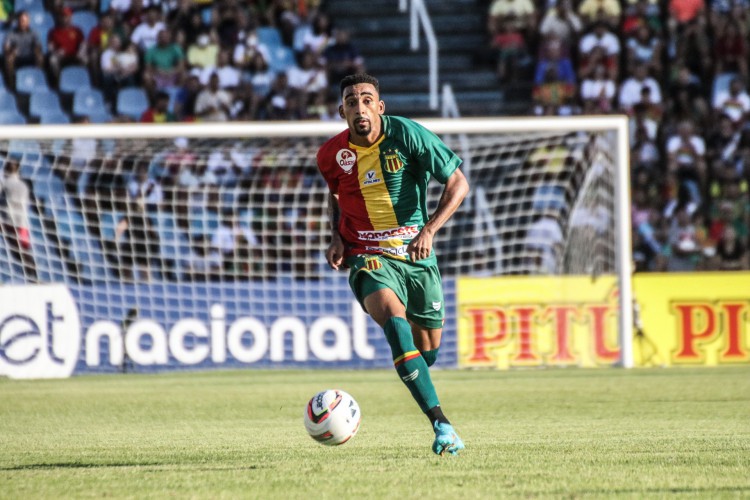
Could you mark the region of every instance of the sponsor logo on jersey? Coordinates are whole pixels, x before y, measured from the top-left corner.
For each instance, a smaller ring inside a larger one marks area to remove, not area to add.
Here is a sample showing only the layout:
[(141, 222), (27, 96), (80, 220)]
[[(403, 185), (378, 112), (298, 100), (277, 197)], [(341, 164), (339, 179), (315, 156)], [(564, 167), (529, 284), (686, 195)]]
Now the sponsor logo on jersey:
[(397, 150), (389, 150), (384, 153), (383, 158), (383, 166), (384, 170), (390, 173), (395, 173), (401, 169), (404, 165), (404, 164)]
[(363, 181), (363, 185), (370, 185), (378, 183), (382, 182), (381, 181), (381, 179), (377, 177), (375, 170), (370, 170), (366, 172), (365, 176), (365, 180)]
[(336, 162), (346, 173), (350, 173), (354, 166), (356, 162), (356, 154), (352, 151), (348, 149), (344, 148), (338, 151), (336, 155)]
[(374, 258), (367, 258), (365, 261), (365, 268), (369, 271), (374, 271), (379, 269), (382, 268), (382, 264), (377, 257), (372, 257)]
[(411, 225), (391, 229), (379, 230), (358, 231), (358, 237), (360, 240), (373, 241), (385, 241), (393, 239), (410, 239), (418, 235), (419, 229), (417, 225)]
[(367, 246), (364, 248), (368, 251), (375, 251), (390, 255), (399, 257), (403, 257), (407, 255), (407, 245), (401, 245), (396, 247), (383, 247)]

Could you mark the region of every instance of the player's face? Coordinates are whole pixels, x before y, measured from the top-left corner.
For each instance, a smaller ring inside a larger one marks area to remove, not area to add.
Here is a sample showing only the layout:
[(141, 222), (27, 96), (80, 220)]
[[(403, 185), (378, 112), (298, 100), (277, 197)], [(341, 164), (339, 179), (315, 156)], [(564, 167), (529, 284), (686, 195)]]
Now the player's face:
[[(363, 83), (344, 88), (342, 104), (339, 109), (340, 115), (346, 120), (352, 135), (351, 140), (356, 144), (362, 141), (362, 145), (375, 142), (380, 134), (381, 123), (380, 116), (384, 111), (384, 104), (373, 85)], [(357, 137), (362, 138), (357, 141)]]

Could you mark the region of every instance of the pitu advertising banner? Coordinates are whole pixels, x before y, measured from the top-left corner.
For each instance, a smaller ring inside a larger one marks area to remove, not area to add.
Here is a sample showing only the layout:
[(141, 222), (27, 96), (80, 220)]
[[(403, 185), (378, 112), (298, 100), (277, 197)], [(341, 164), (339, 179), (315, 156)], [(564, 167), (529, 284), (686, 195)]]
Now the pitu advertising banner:
[[(618, 294), (615, 277), (601, 276), (595, 279), (587, 277), (533, 277), (463, 278), (457, 281), (458, 347), (458, 367), (489, 367), (500, 368), (546, 366), (606, 367), (615, 365), (619, 359), (618, 316)], [(689, 274), (647, 274), (634, 276), (635, 324), (632, 333), (635, 366), (722, 365), (750, 362), (750, 273), (693, 273)]]

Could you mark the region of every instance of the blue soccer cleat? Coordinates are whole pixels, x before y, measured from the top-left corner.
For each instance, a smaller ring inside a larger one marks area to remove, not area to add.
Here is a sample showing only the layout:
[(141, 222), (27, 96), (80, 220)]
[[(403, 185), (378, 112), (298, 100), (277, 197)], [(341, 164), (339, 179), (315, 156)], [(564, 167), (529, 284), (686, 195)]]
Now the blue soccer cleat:
[(465, 445), (452, 426), (447, 423), (441, 423), (434, 421), (435, 440), (432, 446), (433, 452), (442, 456), (447, 452), (453, 455), (457, 455), (459, 451), (464, 449)]

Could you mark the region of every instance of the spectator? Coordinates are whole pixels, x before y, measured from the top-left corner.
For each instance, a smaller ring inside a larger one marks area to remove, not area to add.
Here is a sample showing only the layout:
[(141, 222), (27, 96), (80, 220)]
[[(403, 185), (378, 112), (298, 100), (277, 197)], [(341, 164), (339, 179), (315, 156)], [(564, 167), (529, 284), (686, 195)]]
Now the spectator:
[(195, 105), (198, 95), (203, 90), (198, 77), (194, 75), (188, 75), (184, 84), (177, 91), (174, 104), (174, 111), (178, 120), (185, 122), (191, 122), (196, 120)]
[(729, 226), (733, 227), (740, 239), (747, 241), (750, 229), (750, 201), (746, 188), (743, 193), (739, 182), (729, 180), (723, 183), (719, 191), (715, 194), (708, 212), (711, 222), (709, 230), (709, 234), (711, 238), (717, 241), (721, 238), (725, 228)]
[(243, 79), (249, 79), (252, 75), (255, 68), (255, 61), (256, 57), (261, 58), (267, 64), (270, 59), (270, 55), (269, 48), (264, 44), (259, 41), (258, 36), (255, 30), (251, 30), (246, 34), (245, 38), (237, 43), (234, 49), (233, 56), (234, 65), (243, 72)]
[(87, 52), (84, 33), (78, 27), (73, 25), (71, 21), (72, 17), (72, 10), (68, 7), (63, 7), (58, 14), (56, 25), (48, 32), (48, 60), (51, 77), (54, 82), (58, 81), (61, 68), (70, 65), (87, 65)]
[(519, 32), (523, 34), (531, 34), (537, 23), (537, 14), (535, 4), (530, 0), (493, 0), (489, 8), (488, 23), (488, 32), (491, 38), (493, 38), (506, 29), (510, 31)]
[(726, 271), (737, 271), (750, 269), (748, 262), (748, 253), (746, 243), (739, 239), (733, 226), (726, 226), (721, 236), (716, 245), (716, 254), (719, 270)]
[(527, 44), (518, 24), (512, 22), (511, 16), (507, 16), (508, 22), (501, 24), (492, 39), (491, 47), (497, 52), (496, 58), (497, 60), (496, 71), (498, 79), (502, 82), (506, 80), (515, 81), (521, 73), (521, 68), (527, 66), (530, 61)]
[(640, 26), (644, 25), (649, 27), (653, 32), (661, 37), (663, 30), (659, 5), (658, 1), (654, 0), (630, 0), (627, 4), (625, 17), (622, 24), (621, 30), (621, 34), (626, 37), (632, 36)]
[(131, 39), (137, 46), (141, 54), (145, 54), (148, 50), (157, 45), (158, 41), (159, 33), (166, 30), (166, 26), (161, 19), (161, 14), (158, 7), (152, 6), (146, 10), (145, 18), (136, 26), (131, 35)]
[(593, 29), (582, 36), (579, 45), (579, 55), (581, 59), (580, 67), (585, 67), (587, 60), (591, 55), (592, 51), (597, 48), (602, 50), (604, 58), (600, 63), (605, 65), (610, 78), (614, 79), (618, 79), (619, 73), (619, 58), (621, 49), (619, 40), (615, 34), (609, 30), (605, 21), (598, 21), (593, 25)]
[(704, 97), (705, 93), (701, 80), (685, 65), (675, 62), (676, 76), (672, 81), (669, 88), (669, 96), (667, 104), (671, 120), (676, 121), (691, 120), (697, 123), (703, 123), (709, 116), (708, 111), (708, 105)]
[(156, 45), (147, 50), (144, 59), (145, 70), (143, 76), (144, 85), (150, 95), (154, 96), (157, 90), (180, 86), (185, 76), (185, 57), (181, 47), (171, 41), (171, 34), (165, 29), (158, 33), (158, 41)]
[(658, 79), (662, 76), (662, 43), (660, 39), (646, 23), (642, 23), (627, 40), (627, 67), (632, 68), (639, 64), (644, 64), (648, 69), (650, 75)]
[(254, 93), (252, 84), (249, 82), (243, 82), (234, 90), (234, 99), (230, 113), (232, 120), (245, 121), (251, 121), (257, 118), (259, 99)]
[(212, 40), (209, 32), (205, 31), (198, 35), (196, 41), (188, 46), (187, 55), (187, 64), (191, 71), (196, 70), (199, 72), (208, 68), (212, 69), (216, 67), (217, 60), (219, 52), (219, 45)]
[(740, 78), (733, 78), (730, 83), (729, 89), (717, 93), (714, 100), (713, 105), (714, 110), (717, 116), (724, 115), (728, 117), (732, 122), (733, 126), (738, 130), (743, 129), (750, 114), (750, 97), (745, 89), (743, 82)]
[(333, 42), (332, 33), (332, 28), (329, 17), (323, 13), (319, 13), (312, 19), (312, 30), (306, 33), (303, 39), (303, 51), (311, 51), (316, 57), (320, 57), (328, 46)]
[(295, 102), (299, 103), (299, 110), (303, 118), (307, 116), (307, 110), (308, 106), (316, 106), (324, 103), (328, 86), (328, 82), (325, 70), (317, 61), (317, 55), (309, 49), (304, 51), (300, 58), (300, 64), (292, 66), (287, 72), (288, 82), (289, 86), (293, 89), (295, 96)]
[(683, 208), (678, 208), (671, 221), (669, 233), (669, 244), (671, 251), (668, 262), (668, 271), (694, 271), (700, 262), (702, 255), (702, 251), (697, 239), (697, 231), (695, 226), (687, 209)]
[(217, 74), (219, 78), (219, 87), (226, 90), (232, 90), (236, 89), (240, 82), (241, 78), (241, 71), (231, 64), (231, 56), (229, 50), (221, 50), (218, 54), (214, 68), (204, 68), (201, 72), (199, 76), (202, 85), (206, 85), (209, 79), (212, 74)]
[(561, 41), (566, 51), (575, 45), (575, 42), (582, 28), (582, 23), (580, 19), (571, 8), (570, 0), (560, 0), (549, 8), (542, 21), (539, 27), (539, 34), (545, 38), (555, 38)]
[(747, 175), (747, 162), (750, 157), (750, 138), (746, 132), (735, 128), (731, 119), (725, 115), (721, 115), (718, 120), (718, 124), (707, 139), (707, 163), (710, 168), (708, 190), (713, 195), (720, 193), (720, 186), (728, 182), (740, 184)]
[(613, 108), (613, 102), (616, 92), (616, 85), (614, 81), (608, 74), (606, 67), (603, 65), (598, 65), (594, 70), (593, 75), (582, 82), (580, 91), (580, 95), (583, 102), (583, 114), (603, 114), (610, 113)]
[(261, 111), (266, 119), (273, 120), (286, 120), (298, 116), (298, 105), (295, 100), (294, 90), (290, 87), (286, 73), (281, 73), (276, 76), (273, 82), (270, 89), (261, 105)]
[(351, 41), (351, 35), (349, 30), (340, 28), (335, 30), (334, 35), (334, 42), (326, 47), (323, 53), (323, 58), (327, 73), (327, 78), (329, 83), (337, 85), (339, 81), (347, 75), (364, 72), (364, 60), (356, 46)]
[(154, 213), (158, 210), (163, 200), (163, 191), (157, 179), (149, 175), (149, 164), (145, 162), (141, 162), (137, 165), (135, 174), (128, 184), (128, 194), (131, 199), (136, 200), (143, 205), (146, 211)]
[(0, 203), (0, 228), (10, 251), (13, 256), (23, 267), (26, 280), (33, 282), (37, 281), (36, 265), (33, 257), (29, 217), (30, 191), (28, 186), (20, 177), (20, 167), (17, 160), (9, 157), (6, 161), (4, 169), (4, 179), (0, 179), (0, 201), (5, 200), (5, 204)]
[(188, 47), (195, 44), (198, 37), (208, 31), (208, 27), (204, 24), (201, 12), (202, 6), (192, 0), (178, 0), (175, 8), (169, 11), (166, 17), (166, 23), (169, 30), (183, 38), (183, 46)]
[(713, 74), (717, 76), (729, 73), (735, 73), (739, 75), (743, 81), (748, 81), (748, 50), (747, 33), (741, 30), (739, 25), (736, 21), (732, 20), (725, 24), (723, 29), (717, 32), (713, 53), (714, 59)]
[(564, 239), (557, 213), (550, 211), (546, 211), (537, 218), (528, 228), (524, 239), (525, 259), (525, 264), (524, 268), (529, 269), (532, 274), (555, 274), (559, 269), (559, 265), (562, 255)]
[(169, 110), (170, 99), (170, 95), (163, 91), (158, 91), (153, 100), (153, 105), (148, 108), (142, 115), (140, 118), (140, 122), (145, 123), (164, 123), (177, 121), (174, 113)]
[(113, 103), (120, 88), (136, 85), (139, 74), (139, 60), (137, 48), (134, 43), (127, 41), (127, 45), (123, 50), (121, 38), (112, 35), (108, 40), (107, 48), (102, 54), (100, 60), (102, 87), (103, 93), (108, 102)]
[(702, 198), (702, 186), (706, 186), (705, 140), (699, 135), (695, 134), (692, 122), (684, 121), (677, 126), (677, 133), (669, 137), (666, 144), (666, 148), (668, 156), (668, 174), (674, 178), (676, 187), (686, 194), (690, 202), (699, 205)]
[(222, 257), (222, 268), (224, 272), (231, 275), (236, 274), (246, 274), (247, 268), (245, 267), (250, 259), (252, 248), (259, 244), (259, 240), (250, 227), (240, 223), (237, 217), (233, 212), (223, 214), (218, 228), (214, 233), (211, 239), (211, 246), (219, 251)]
[(587, 25), (593, 25), (596, 23), (603, 22), (611, 28), (617, 28), (620, 24), (621, 9), (620, 4), (617, 0), (583, 0), (578, 7), (578, 13), (583, 21)]
[(210, 76), (208, 84), (197, 96), (195, 107), (195, 112), (196, 116), (200, 121), (217, 122), (221, 122), (228, 121), (232, 102), (232, 96), (230, 92), (220, 88), (218, 75), (214, 73)]
[(658, 105), (662, 102), (660, 86), (656, 80), (648, 75), (648, 67), (644, 64), (637, 64), (634, 69), (632, 75), (621, 84), (619, 91), (619, 106), (622, 111), (630, 114), (634, 105), (642, 100), (642, 90), (646, 87), (649, 91), (649, 97), (651, 102)]
[(89, 53), (88, 57), (90, 65), (89, 69), (94, 84), (98, 86), (102, 83), (100, 62), (102, 54), (109, 46), (109, 40), (114, 37), (121, 38), (121, 42), (128, 38), (121, 24), (116, 24), (115, 19), (111, 12), (105, 12), (99, 16), (99, 22), (90, 32), (87, 39), (87, 46)]
[(40, 41), (37, 35), (30, 27), (30, 17), (27, 11), (22, 10), (17, 13), (17, 26), (12, 31), (8, 33), (3, 43), (5, 80), (11, 89), (15, 89), (15, 73), (18, 68), (29, 66), (34, 66), (43, 68), (44, 62), (44, 58)]
[(635, 136), (634, 140), (631, 144), (631, 158), (632, 164), (645, 168), (651, 171), (656, 171), (661, 159), (661, 154), (654, 140), (649, 138), (649, 134), (644, 126), (635, 128)]

